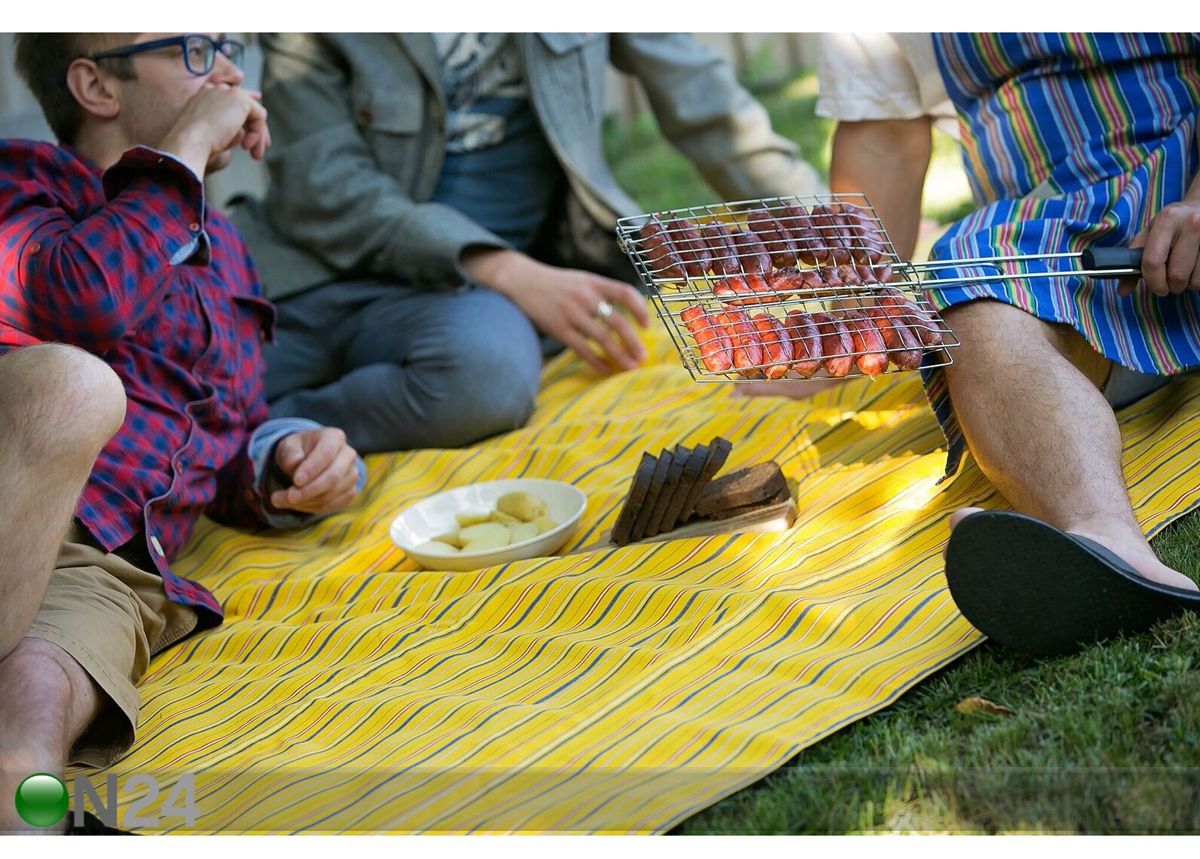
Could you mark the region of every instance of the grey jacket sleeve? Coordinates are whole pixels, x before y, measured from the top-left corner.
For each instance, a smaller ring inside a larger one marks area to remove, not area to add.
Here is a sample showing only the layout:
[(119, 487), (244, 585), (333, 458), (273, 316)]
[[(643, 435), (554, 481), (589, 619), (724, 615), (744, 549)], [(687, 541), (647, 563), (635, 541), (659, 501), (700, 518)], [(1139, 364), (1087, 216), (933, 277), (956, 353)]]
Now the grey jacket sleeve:
[(760, 103), (738, 83), (733, 69), (722, 57), (686, 34), (611, 34), (610, 58), (617, 69), (637, 77), (642, 84), (664, 135), (694, 163), (708, 182), (728, 201), (766, 196), (823, 193), (828, 189), (814, 168), (798, 157), (796, 146), (772, 131), (769, 116)]
[[(463, 248), (473, 245), (507, 248), (506, 242), (449, 206), (414, 201), (410, 191), (383, 169), (355, 114), (352, 66), (332, 38), (317, 34), (275, 34), (262, 36), (265, 55), (264, 94), (273, 140), (267, 159), (271, 180), (266, 210), (272, 227), (283, 239), (311, 253), (338, 272), (397, 278), (417, 287), (433, 289), (459, 288), (468, 280), (458, 261)], [(401, 95), (420, 104), (423, 94), (418, 84)], [(417, 114), (427, 121), (424, 110)]]

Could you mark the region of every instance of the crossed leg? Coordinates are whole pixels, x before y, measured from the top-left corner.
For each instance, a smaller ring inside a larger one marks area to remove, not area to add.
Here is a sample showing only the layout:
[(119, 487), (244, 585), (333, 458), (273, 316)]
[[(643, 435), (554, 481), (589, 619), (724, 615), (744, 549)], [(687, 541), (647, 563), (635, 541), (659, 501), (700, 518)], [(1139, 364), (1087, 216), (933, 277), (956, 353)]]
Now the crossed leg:
[(123, 422), (126, 399), (119, 379), (102, 361), (74, 347), (50, 344), (24, 348), (0, 357), (0, 591), (0, 798), (0, 832), (24, 830), (11, 801), (20, 782), (31, 773), (43, 772), (61, 776), (71, 746), (97, 714), (102, 696), (92, 680), (66, 652), (49, 642), (25, 636), (37, 612), (79, 496), (98, 453)]
[[(1121, 438), (1115, 414), (1101, 392), (1110, 364), (1070, 327), (1044, 322), (1015, 307), (995, 301), (976, 301), (947, 309), (943, 315), (962, 343), (946, 373), (955, 411), (970, 448), (982, 471), (1018, 512), (1033, 516), (1063, 530), (1088, 537), (1115, 552), (1147, 579), (1175, 587), (1197, 589), (1191, 579), (1159, 562), (1134, 515), (1121, 466)], [(951, 527), (975, 509), (966, 508), (952, 516)]]

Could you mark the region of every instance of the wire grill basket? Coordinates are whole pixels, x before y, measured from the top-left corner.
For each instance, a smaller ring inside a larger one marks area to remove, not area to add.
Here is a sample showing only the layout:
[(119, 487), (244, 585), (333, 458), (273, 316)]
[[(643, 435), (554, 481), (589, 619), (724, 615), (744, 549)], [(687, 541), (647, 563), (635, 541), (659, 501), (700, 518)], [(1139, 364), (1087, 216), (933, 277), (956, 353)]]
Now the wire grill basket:
[(790, 378), (809, 379), (879, 374), (948, 365), (958, 340), (921, 294), (921, 273), (910, 263), (900, 260), (876, 213), (862, 194), (784, 197), (692, 207), (621, 219), (617, 225), (618, 243), (632, 261), (692, 378), (698, 381), (741, 381)]

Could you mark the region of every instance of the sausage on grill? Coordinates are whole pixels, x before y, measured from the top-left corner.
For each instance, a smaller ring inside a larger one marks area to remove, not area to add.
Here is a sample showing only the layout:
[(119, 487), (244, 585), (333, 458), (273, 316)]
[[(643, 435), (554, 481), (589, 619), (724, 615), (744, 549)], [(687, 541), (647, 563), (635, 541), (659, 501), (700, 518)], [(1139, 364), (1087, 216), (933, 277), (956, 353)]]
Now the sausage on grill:
[(752, 319), (764, 346), (765, 362), (768, 366), (763, 369), (767, 379), (780, 379), (788, 373), (792, 365), (793, 353), (792, 341), (784, 327), (776, 317), (766, 312), (759, 312)]
[(822, 368), (822, 338), (811, 315), (800, 310), (794, 310), (787, 313), (784, 323), (792, 339), (794, 363), (791, 368), (804, 378), (810, 378)]

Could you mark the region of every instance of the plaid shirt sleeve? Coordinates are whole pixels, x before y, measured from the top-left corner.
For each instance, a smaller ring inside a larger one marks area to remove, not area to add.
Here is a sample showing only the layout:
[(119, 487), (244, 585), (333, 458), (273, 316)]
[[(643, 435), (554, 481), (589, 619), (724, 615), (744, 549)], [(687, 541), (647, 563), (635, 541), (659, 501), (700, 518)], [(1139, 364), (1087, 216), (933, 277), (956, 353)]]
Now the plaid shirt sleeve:
[[(206, 260), (207, 245), (204, 233), (205, 207), (203, 186), (194, 173), (171, 155), (143, 146), (128, 150), (102, 177), (106, 203), (87, 217), (75, 212), (76, 199), (86, 196), (41, 178), (37, 163), (22, 179), (20, 171), (7, 172), (0, 185), (0, 246), (16, 250), (16, 277), (27, 300), (7, 309), (29, 317), (9, 320), (18, 329), (40, 332), (46, 339), (62, 340), (102, 356), (149, 315), (165, 288), (173, 266), (198, 257)], [(88, 177), (79, 176), (80, 188)], [(47, 188), (63, 188), (52, 193)]]

